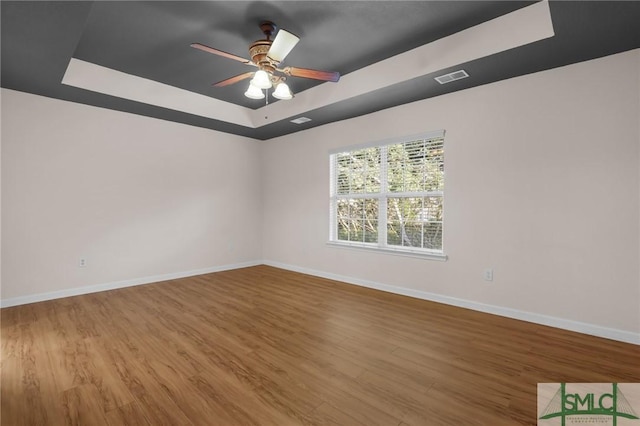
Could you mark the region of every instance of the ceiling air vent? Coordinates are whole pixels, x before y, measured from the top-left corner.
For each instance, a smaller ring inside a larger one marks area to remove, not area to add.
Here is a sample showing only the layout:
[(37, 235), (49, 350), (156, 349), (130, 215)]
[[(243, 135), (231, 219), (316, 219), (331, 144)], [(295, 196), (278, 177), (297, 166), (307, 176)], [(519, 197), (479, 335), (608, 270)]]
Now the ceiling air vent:
[(464, 78), (469, 77), (469, 76), (466, 71), (462, 70), (459, 70), (454, 72), (437, 77), (435, 77), (435, 80), (442, 84), (448, 83), (457, 80)]
[(298, 118), (290, 121), (293, 123), (298, 124), (302, 124), (311, 121), (311, 119), (306, 117), (300, 117)]

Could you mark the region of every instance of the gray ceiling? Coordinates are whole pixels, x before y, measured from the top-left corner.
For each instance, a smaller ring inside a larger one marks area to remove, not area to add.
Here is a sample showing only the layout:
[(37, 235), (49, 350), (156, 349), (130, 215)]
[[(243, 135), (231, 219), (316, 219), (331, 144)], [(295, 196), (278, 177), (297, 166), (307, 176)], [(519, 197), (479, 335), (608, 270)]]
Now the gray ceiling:
[[(398, 105), (500, 80), (608, 55), (640, 47), (640, 1), (552, 1), (549, 6), (556, 36), (460, 65), (472, 76), (449, 85), (439, 85), (432, 78), (455, 69), (443, 70), (306, 112), (314, 120), (301, 127), (289, 122), (292, 117), (258, 128), (251, 128), (63, 85), (61, 81), (71, 57), (253, 109), (263, 106), (264, 102), (244, 98), (245, 82), (217, 89), (211, 83), (251, 70), (241, 63), (190, 48), (189, 43), (198, 42), (244, 57), (251, 42), (264, 37), (257, 24), (268, 19), (302, 38), (283, 64), (339, 72), (344, 75), (385, 59), (527, 6), (533, 2), (487, 1), (376, 1), (283, 1), (277, 2), (211, 1), (205, 2), (173, 1), (19, 2), (1, 1), (1, 84), (6, 88), (178, 122), (264, 140), (319, 125), (365, 114)], [(318, 84), (315, 80), (289, 77), (288, 82), (294, 92), (298, 94)]]

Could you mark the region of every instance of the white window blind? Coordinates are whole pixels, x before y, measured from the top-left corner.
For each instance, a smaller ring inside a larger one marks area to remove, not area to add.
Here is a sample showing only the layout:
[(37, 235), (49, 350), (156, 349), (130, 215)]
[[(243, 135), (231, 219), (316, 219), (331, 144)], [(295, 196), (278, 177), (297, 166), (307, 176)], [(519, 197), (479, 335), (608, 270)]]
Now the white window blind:
[(348, 245), (426, 254), (443, 254), (444, 146), (444, 130), (402, 139), (373, 143), (330, 154), (331, 179), (330, 242)]

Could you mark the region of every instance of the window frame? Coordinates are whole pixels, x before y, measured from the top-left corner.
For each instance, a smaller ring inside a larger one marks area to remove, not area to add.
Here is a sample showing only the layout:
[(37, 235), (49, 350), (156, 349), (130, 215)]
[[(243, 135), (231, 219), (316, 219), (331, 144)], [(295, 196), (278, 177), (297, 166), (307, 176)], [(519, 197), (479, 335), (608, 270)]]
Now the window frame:
[[(448, 258), (444, 251), (444, 240), (440, 250), (418, 247), (389, 245), (387, 239), (388, 220), (387, 201), (393, 198), (401, 198), (440, 197), (443, 213), (444, 211), (444, 189), (433, 191), (426, 190), (401, 192), (391, 192), (388, 188), (387, 159), (388, 147), (392, 145), (404, 144), (419, 140), (443, 139), (443, 150), (444, 148), (445, 130), (439, 130), (419, 134), (383, 140), (374, 142), (329, 150), (330, 176), (330, 196), (329, 239), (327, 244), (335, 247), (361, 249), (374, 252), (444, 261)], [(380, 187), (378, 192), (370, 192), (338, 194), (338, 176), (336, 155), (362, 150), (369, 148), (380, 148)], [(338, 239), (338, 213), (337, 204), (340, 199), (378, 199), (377, 235), (378, 242), (351, 241)], [(442, 232), (444, 235), (444, 212), (442, 216)]]

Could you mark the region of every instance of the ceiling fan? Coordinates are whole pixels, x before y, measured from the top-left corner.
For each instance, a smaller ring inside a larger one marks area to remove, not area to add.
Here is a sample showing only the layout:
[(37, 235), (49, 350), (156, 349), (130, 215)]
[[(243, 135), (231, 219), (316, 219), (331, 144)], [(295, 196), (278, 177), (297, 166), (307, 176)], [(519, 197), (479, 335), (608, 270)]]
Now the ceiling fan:
[(340, 77), (339, 73), (287, 66), (279, 69), (280, 64), (300, 40), (297, 36), (283, 29), (278, 30), (275, 39), (270, 39), (276, 30), (276, 26), (273, 22), (265, 21), (260, 24), (260, 28), (265, 35), (265, 39), (257, 40), (249, 46), (249, 53), (251, 60), (199, 43), (192, 43), (191, 47), (210, 53), (257, 67), (257, 71), (247, 72), (221, 81), (212, 85), (216, 87), (224, 87), (252, 77), (249, 87), (245, 93), (247, 97), (254, 99), (261, 99), (265, 97), (262, 90), (276, 86), (272, 96), (286, 100), (290, 99), (294, 96), (285, 81), (288, 76), (299, 77), (325, 81), (337, 82)]

